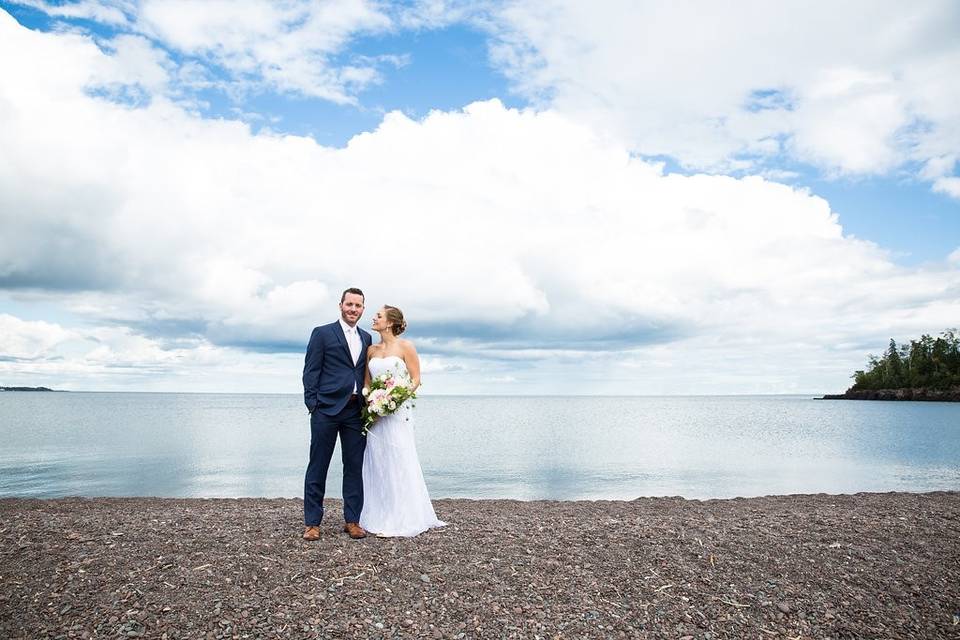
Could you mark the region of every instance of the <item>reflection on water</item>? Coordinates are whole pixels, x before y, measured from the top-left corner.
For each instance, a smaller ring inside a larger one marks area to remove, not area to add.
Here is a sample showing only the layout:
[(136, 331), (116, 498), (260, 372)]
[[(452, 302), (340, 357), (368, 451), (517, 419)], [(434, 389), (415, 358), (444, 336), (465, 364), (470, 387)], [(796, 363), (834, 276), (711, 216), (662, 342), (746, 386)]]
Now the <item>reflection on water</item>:
[[(526, 499), (630, 499), (640, 496), (674, 495), (701, 498), (793, 493), (960, 489), (960, 404), (816, 401), (804, 396), (770, 397), (643, 397), (639, 398), (469, 397), (424, 397), (416, 408), (418, 448), (428, 485), (434, 497), (492, 497)], [(182, 496), (187, 497), (300, 496), (309, 440), (309, 423), (299, 395), (47, 393), (0, 393), (0, 496)], [(338, 449), (328, 477), (328, 496), (339, 497), (341, 477)]]

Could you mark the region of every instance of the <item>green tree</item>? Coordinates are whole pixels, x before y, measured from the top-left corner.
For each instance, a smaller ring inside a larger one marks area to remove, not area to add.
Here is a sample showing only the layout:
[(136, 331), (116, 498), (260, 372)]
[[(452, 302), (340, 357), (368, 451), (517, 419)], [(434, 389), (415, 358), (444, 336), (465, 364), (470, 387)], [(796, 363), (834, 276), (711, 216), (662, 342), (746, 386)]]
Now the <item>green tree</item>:
[(948, 329), (937, 338), (924, 334), (917, 340), (911, 340), (909, 345), (899, 346), (892, 337), (882, 357), (868, 356), (868, 369), (855, 371), (852, 390), (868, 390), (910, 388), (948, 389), (960, 385), (960, 337), (955, 329)]

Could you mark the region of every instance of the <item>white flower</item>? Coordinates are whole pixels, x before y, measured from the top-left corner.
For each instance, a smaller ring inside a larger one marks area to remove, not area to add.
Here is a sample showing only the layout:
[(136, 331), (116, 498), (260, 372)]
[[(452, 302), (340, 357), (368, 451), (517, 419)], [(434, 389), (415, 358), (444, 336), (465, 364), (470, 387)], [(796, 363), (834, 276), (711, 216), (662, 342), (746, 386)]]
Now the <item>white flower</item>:
[(368, 396), (370, 391), (368, 387), (363, 387), (361, 391), (361, 393), (364, 397)]

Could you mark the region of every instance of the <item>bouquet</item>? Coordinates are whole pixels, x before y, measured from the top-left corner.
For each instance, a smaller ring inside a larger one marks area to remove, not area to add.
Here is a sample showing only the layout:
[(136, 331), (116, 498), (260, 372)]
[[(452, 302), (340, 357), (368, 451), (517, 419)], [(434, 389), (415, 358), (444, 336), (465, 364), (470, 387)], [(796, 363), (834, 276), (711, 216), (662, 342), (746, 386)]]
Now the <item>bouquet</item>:
[(409, 374), (396, 374), (389, 371), (379, 375), (372, 379), (369, 387), (364, 387), (361, 393), (367, 399), (363, 410), (364, 423), (363, 430), (364, 436), (378, 418), (395, 413), (405, 401), (417, 398)]

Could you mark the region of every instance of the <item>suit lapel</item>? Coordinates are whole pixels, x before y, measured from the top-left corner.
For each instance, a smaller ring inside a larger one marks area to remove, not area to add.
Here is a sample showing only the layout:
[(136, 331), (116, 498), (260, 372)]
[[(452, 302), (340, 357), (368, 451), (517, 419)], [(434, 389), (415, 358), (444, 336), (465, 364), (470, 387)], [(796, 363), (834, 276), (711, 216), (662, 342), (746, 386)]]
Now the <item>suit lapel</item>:
[(366, 354), (372, 342), (372, 338), (367, 333), (363, 332), (359, 332), (361, 339), (361, 354), (358, 363), (361, 361), (365, 361)]
[(350, 351), (343, 328), (339, 320), (333, 324), (335, 325), (334, 330), (335, 334), (342, 347), (344, 348), (348, 362), (353, 360)]
[(364, 363), (365, 365), (367, 351), (372, 342), (372, 337), (362, 330), (358, 329), (358, 333), (361, 343), (361, 351), (356, 364)]
[(356, 329), (361, 342), (360, 352), (355, 362), (350, 351), (348, 342), (341, 323), (338, 320), (335, 324), (335, 333), (339, 342), (345, 350), (348, 361), (352, 362), (355, 368), (365, 357), (366, 349), (372, 341), (371, 337), (369, 342), (364, 333), (359, 329)]

